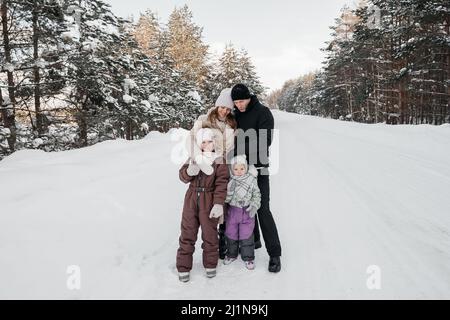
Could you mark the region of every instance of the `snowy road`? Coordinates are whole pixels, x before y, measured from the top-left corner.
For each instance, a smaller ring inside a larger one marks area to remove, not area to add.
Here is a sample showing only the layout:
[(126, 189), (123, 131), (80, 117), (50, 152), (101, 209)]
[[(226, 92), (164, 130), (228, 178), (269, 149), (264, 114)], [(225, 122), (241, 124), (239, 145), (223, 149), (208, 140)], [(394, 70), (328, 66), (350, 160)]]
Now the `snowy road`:
[[(216, 279), (206, 279), (202, 272), (200, 243), (195, 254), (192, 281), (187, 284), (179, 283), (176, 276), (175, 263), (180, 214), (185, 187), (178, 179), (178, 165), (168, 161), (176, 143), (167, 135), (153, 133), (146, 139), (139, 141), (110, 141), (85, 149), (49, 154), (37, 151), (20, 151), (0, 163), (0, 298), (38, 298), (89, 299), (93, 298), (156, 299), (389, 299), (450, 298), (450, 126), (401, 126), (367, 125), (290, 114), (274, 111), (276, 126), (279, 130), (279, 137), (272, 148), (272, 157), (279, 159), (279, 170), (271, 178), (271, 207), (278, 225), (283, 248), (282, 273), (270, 274), (267, 270), (268, 257), (263, 249), (257, 250), (256, 271), (247, 271), (240, 260), (226, 266), (220, 265)], [(66, 271), (69, 265), (80, 266), (81, 290), (69, 290), (66, 284), (71, 275)], [(381, 289), (368, 290), (368, 266), (378, 266)]]
[[(285, 249), (286, 268), (293, 283), (297, 284), (297, 289), (290, 285), (285, 297), (318, 298), (450, 298), (450, 205), (448, 199), (450, 188), (449, 128), (439, 128), (427, 126), (413, 127), (392, 127), (356, 124), (278, 113), (277, 122), (280, 129), (280, 173), (273, 178), (273, 207), (279, 221)], [(381, 290), (367, 290), (366, 281), (370, 275), (365, 272), (370, 265), (379, 266), (381, 273)]]

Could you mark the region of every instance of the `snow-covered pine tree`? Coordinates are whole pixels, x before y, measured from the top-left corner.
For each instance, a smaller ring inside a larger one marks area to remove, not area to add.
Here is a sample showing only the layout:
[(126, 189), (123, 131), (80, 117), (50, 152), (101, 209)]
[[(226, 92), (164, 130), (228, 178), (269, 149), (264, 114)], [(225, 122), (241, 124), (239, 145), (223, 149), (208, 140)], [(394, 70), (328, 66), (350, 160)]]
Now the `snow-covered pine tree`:
[[(449, 26), (448, 14), (449, 4), (445, 1), (426, 2), (421, 0), (397, 1), (375, 0), (360, 5), (356, 10), (351, 11), (350, 16), (355, 15), (356, 21), (351, 30), (351, 37), (336, 37), (340, 33), (336, 31), (327, 49), (328, 54), (318, 95), (322, 109), (331, 110), (330, 115), (334, 117), (340, 117), (344, 114), (348, 114), (348, 119), (369, 122), (383, 122), (391, 124), (402, 123), (427, 123), (440, 124), (449, 120), (449, 96), (448, 87), (450, 53), (448, 44)], [(333, 28), (345, 36), (347, 28), (344, 22), (343, 27)], [(379, 17), (378, 21), (374, 21), (374, 15)], [(342, 20), (337, 25), (342, 25)]]
[(47, 140), (47, 136), (43, 137), (48, 123), (48, 118), (41, 104), (46, 104), (48, 99), (58, 93), (64, 85), (61, 73), (62, 60), (64, 56), (58, 46), (65, 27), (61, 2), (52, 0), (11, 0), (2, 2), (2, 46), (4, 50), (6, 59), (1, 61), (2, 71), (7, 73), (8, 85), (8, 95), (7, 99), (2, 98), (2, 114), (3, 121), (8, 129), (10, 146), (11, 151), (25, 147), (30, 148), (41, 147), (43, 140)]
[(386, 1), (380, 2), (374, 2), (380, 12), (381, 18), (379, 29), (381, 36), (376, 44), (383, 49), (383, 59), (379, 61), (384, 64), (380, 69), (378, 67), (380, 83), (377, 89), (379, 92), (378, 99), (382, 104), (382, 111), (384, 118), (384, 122), (391, 124), (404, 123), (408, 115), (408, 99), (409, 101), (407, 86), (409, 76), (406, 71), (409, 63), (406, 58), (397, 54), (401, 46), (403, 46), (403, 38), (408, 32), (410, 23), (409, 18), (411, 7), (409, 1), (401, 2), (390, 2)]
[(184, 84), (182, 79), (176, 77), (170, 67), (170, 62), (165, 60), (159, 46), (151, 59), (144, 53), (133, 35), (134, 31), (130, 26), (125, 25), (122, 32), (125, 40), (120, 49), (121, 55), (118, 60), (116, 73), (121, 75), (119, 85), (123, 88), (123, 92), (115, 101), (113, 118), (125, 131), (125, 138), (131, 139), (145, 135), (150, 130), (157, 130), (164, 131), (171, 127), (179, 125), (176, 108), (183, 109), (183, 102), (176, 99), (183, 96)]
[[(414, 100), (414, 104), (423, 110), (428, 105), (430, 109), (428, 113), (429, 116), (426, 122), (439, 125), (445, 122), (450, 123), (450, 14), (450, 3), (444, 0), (434, 1), (420, 1), (416, 0), (414, 3), (414, 11), (417, 17), (414, 24), (416, 31), (420, 31), (419, 36), (406, 40), (410, 45), (415, 44), (415, 59), (410, 72), (411, 78), (411, 90)], [(417, 111), (414, 116), (416, 123), (425, 123), (423, 112), (420, 120)], [(429, 102), (425, 105), (424, 100)]]
[(227, 44), (221, 56), (215, 64), (214, 70), (210, 78), (210, 91), (211, 97), (208, 98), (209, 101), (213, 101), (217, 98), (223, 88), (230, 87), (240, 82), (247, 85), (252, 93), (260, 95), (266, 90), (260, 81), (255, 68), (247, 52), (243, 49), (239, 51), (231, 44)]
[(278, 101), (281, 95), (282, 91), (281, 89), (277, 89), (270, 91), (266, 98), (265, 102), (268, 107), (274, 109), (279, 109), (279, 106)]
[(394, 22), (395, 28), (388, 28), (385, 34), (394, 40), (392, 50), (395, 68), (394, 78), (398, 93), (399, 117), (399, 123), (422, 123), (441, 124), (448, 120), (450, 98), (448, 88), (450, 53), (450, 46), (448, 42), (450, 21), (449, 17), (450, 5), (447, 1), (431, 1), (409, 0), (394, 5), (387, 2), (373, 2), (381, 7)]
[[(156, 76), (158, 80), (154, 87), (149, 101), (157, 102), (158, 107), (153, 109), (152, 126), (155, 126), (156, 130), (166, 131), (173, 127), (183, 127), (188, 128), (200, 113), (204, 112), (206, 108), (202, 102), (204, 94), (199, 88), (198, 83), (187, 79), (176, 67), (176, 62), (172, 54), (173, 44), (171, 34), (167, 29), (163, 30), (154, 13), (147, 11), (139, 20), (134, 29), (133, 33), (141, 50), (148, 58), (150, 62), (152, 70), (152, 74)], [(145, 45), (150, 43), (150, 47)]]
[(108, 116), (108, 104), (112, 101), (108, 98), (118, 89), (115, 81), (119, 75), (111, 67), (117, 59), (117, 49), (124, 39), (119, 30), (121, 20), (112, 13), (109, 5), (99, 0), (72, 0), (65, 3), (65, 11), (69, 13), (68, 17), (72, 20), (72, 30), (66, 34), (68, 43), (72, 46), (71, 53), (68, 57), (67, 62), (68, 97), (66, 101), (72, 106), (72, 113), (79, 127), (78, 146), (85, 146), (100, 139), (97, 126), (104, 123)]
[(106, 98), (106, 102), (108, 107), (107, 119), (103, 124), (101, 132), (104, 138), (114, 138), (118, 136), (130, 140), (144, 136), (149, 131), (150, 127), (155, 128), (150, 124), (152, 112), (158, 109), (158, 99), (149, 99), (152, 94), (157, 88), (157, 84), (158, 78), (151, 65), (149, 59), (140, 49), (133, 35), (133, 30), (129, 23), (122, 21), (119, 29), (122, 40), (116, 47), (116, 60), (110, 63), (111, 72), (116, 75), (109, 84), (110, 89), (109, 94)]
[(353, 49), (350, 53), (351, 57), (351, 61), (354, 61), (354, 67), (358, 69), (354, 74), (355, 82), (357, 86), (355, 91), (356, 95), (356, 103), (360, 112), (360, 116), (355, 120), (371, 123), (382, 121), (386, 114), (383, 102), (381, 91), (382, 78), (381, 74), (385, 72), (388, 68), (389, 61), (388, 54), (384, 44), (380, 42), (381, 36), (380, 30), (376, 27), (372, 21), (375, 13), (372, 6), (370, 10), (366, 5), (362, 5), (354, 11), (358, 19), (353, 35), (352, 43)]
[(256, 68), (251, 60), (250, 56), (246, 50), (242, 48), (239, 53), (239, 63), (241, 67), (240, 69), (242, 76), (242, 81), (248, 86), (252, 93), (257, 95), (261, 95), (267, 90), (262, 84), (256, 71)]
[(327, 76), (326, 82), (328, 86), (326, 93), (322, 94), (323, 99), (327, 98), (327, 102), (333, 105), (334, 115), (335, 118), (345, 117), (350, 120), (354, 119), (355, 115), (358, 111), (355, 107), (355, 94), (357, 83), (353, 80), (355, 69), (352, 60), (348, 53), (353, 50), (353, 42), (352, 38), (357, 18), (351, 10), (345, 5), (341, 11), (340, 17), (336, 19), (335, 25), (330, 28), (333, 30), (331, 41), (327, 43), (325, 50), (327, 54), (324, 70)]
[(297, 98), (295, 102), (295, 112), (301, 114), (305, 114), (310, 115), (315, 114), (317, 106), (316, 107), (316, 102), (314, 90), (315, 81), (317, 76), (317, 72), (311, 72), (304, 75), (299, 79), (298, 86), (298, 93)]
[(48, 117), (44, 112), (49, 112), (44, 110), (42, 104), (45, 103), (61, 90), (64, 86), (64, 81), (61, 73), (64, 57), (63, 50), (59, 50), (59, 46), (62, 34), (66, 31), (65, 25), (63, 8), (60, 4), (60, 1), (52, 0), (24, 0), (25, 11), (30, 13), (22, 19), (23, 26), (29, 24), (31, 32), (31, 37), (32, 49), (28, 52), (22, 51), (24, 55), (23, 64), (30, 68), (24, 72), (23, 77), (32, 79), (23, 90), (23, 95), (27, 95), (31, 88), (33, 92), (33, 116), (30, 112), (30, 120), (32, 128), (37, 131), (37, 136), (42, 136), (47, 130), (49, 124)]
[[(2, 75), (0, 78), (0, 112), (4, 128), (2, 130), (2, 138), (7, 141), (7, 146), (1, 149), (6, 153), (14, 152), (16, 148), (15, 145), (17, 140), (16, 133), (16, 83), (14, 77), (15, 70), (18, 60), (15, 53), (18, 49), (16, 44), (21, 36), (20, 33), (12, 34), (13, 21), (17, 17), (13, 17), (15, 11), (23, 13), (21, 1), (7, 0), (2, 0), (0, 4), (1, 32), (1, 45), (2, 51), (0, 57), (0, 62)], [(0, 141), (3, 146), (6, 145)]]
[(159, 20), (156, 13), (155, 13), (150, 10), (146, 10), (145, 13), (141, 14), (132, 32), (142, 52), (152, 61), (157, 58), (160, 45), (161, 41), (162, 32)]
[(214, 84), (212, 94), (213, 95), (211, 100), (215, 101), (214, 100), (220, 93), (222, 89), (228, 87), (232, 87), (234, 84), (242, 82), (240, 71), (240, 64), (239, 53), (232, 44), (227, 44), (221, 56), (218, 61), (218, 65), (216, 67), (216, 77), (212, 79)]
[(278, 98), (277, 103), (280, 109), (281, 110), (289, 112), (295, 112), (295, 111), (294, 107), (298, 92), (297, 91), (299, 79), (291, 79), (293, 80), (289, 80), (284, 83)]
[(217, 82), (219, 78), (220, 71), (219, 70), (219, 65), (217, 61), (208, 61), (208, 72), (206, 76), (205, 83), (202, 90), (202, 100), (206, 106), (213, 106), (220, 92), (219, 90), (219, 86)]
[(2, 101), (1, 112), (2, 121), (9, 131), (9, 149), (13, 151), (27, 145), (28, 140), (32, 139), (26, 129), (25, 136), (21, 136), (22, 132), (16, 127), (17, 121), (21, 122), (20, 127), (26, 126), (26, 120), (30, 122), (33, 129), (37, 129), (39, 135), (45, 131), (44, 124), (44, 117), (41, 110), (41, 103), (43, 98), (50, 93), (55, 86), (55, 80), (48, 77), (50, 70), (54, 71), (58, 63), (56, 44), (64, 26), (62, 19), (63, 15), (59, 2), (51, 0), (47, 1), (39, 0), (10, 0), (1, 2), (1, 14), (2, 52), (6, 53), (2, 55), (1, 70), (7, 75), (1, 79), (7, 79), (0, 90), (6, 89), (9, 95), (0, 97)]
[(174, 9), (169, 18), (167, 28), (163, 31), (167, 34), (168, 46), (167, 50), (173, 61), (175, 70), (178, 71), (182, 78), (187, 81), (196, 85), (199, 90), (203, 90), (207, 76), (208, 71), (207, 67), (208, 51), (208, 46), (203, 42), (202, 35), (203, 29), (194, 23), (192, 13), (188, 6), (184, 5), (183, 7)]
[(312, 72), (295, 79), (286, 81), (279, 93), (276, 103), (281, 110), (302, 114), (317, 114), (317, 103), (315, 95), (316, 86), (315, 85), (316, 78), (318, 73), (316, 72)]

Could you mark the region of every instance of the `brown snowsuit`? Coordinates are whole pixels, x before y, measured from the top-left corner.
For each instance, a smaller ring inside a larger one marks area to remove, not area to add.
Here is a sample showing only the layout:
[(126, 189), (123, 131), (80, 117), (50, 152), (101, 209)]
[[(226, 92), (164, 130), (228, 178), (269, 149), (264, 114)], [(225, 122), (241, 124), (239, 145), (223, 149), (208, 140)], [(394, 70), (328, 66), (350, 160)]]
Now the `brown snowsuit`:
[(179, 177), (182, 182), (190, 184), (185, 196), (181, 225), (181, 234), (179, 240), (179, 248), (177, 252), (177, 258), (176, 265), (178, 272), (189, 272), (192, 268), (193, 255), (199, 227), (202, 229), (202, 234), (203, 264), (205, 268), (216, 268), (219, 257), (219, 245), (217, 227), (219, 218), (209, 218), (210, 212), (214, 204), (224, 205), (227, 192), (227, 186), (229, 179), (229, 171), (224, 159), (218, 158), (212, 164), (214, 171), (211, 175), (207, 175), (201, 171), (197, 176), (189, 176), (186, 171), (189, 165), (189, 161), (182, 166), (179, 172)]

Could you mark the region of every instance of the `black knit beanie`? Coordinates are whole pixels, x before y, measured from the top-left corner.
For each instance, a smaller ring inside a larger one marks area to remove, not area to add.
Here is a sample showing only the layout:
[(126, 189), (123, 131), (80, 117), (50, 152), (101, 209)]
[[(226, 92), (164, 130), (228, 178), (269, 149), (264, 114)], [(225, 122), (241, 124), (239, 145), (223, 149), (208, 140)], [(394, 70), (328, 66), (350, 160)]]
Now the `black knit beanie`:
[(237, 100), (241, 100), (250, 99), (251, 97), (248, 87), (243, 84), (237, 84), (232, 88), (231, 95), (233, 101)]

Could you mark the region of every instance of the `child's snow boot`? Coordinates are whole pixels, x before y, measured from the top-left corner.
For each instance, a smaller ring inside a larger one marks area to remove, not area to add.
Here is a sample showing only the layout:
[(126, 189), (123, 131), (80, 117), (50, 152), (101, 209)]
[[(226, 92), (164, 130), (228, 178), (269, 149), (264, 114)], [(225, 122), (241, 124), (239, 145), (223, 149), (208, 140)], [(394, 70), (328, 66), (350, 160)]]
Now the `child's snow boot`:
[(255, 268), (255, 266), (254, 261), (250, 260), (252, 261), (245, 261), (245, 265), (248, 270), (254, 270)]
[(178, 273), (179, 279), (182, 282), (188, 282), (190, 279), (190, 273), (188, 272), (180, 272)]
[(206, 275), (208, 278), (212, 278), (216, 276), (216, 268), (206, 268)]

